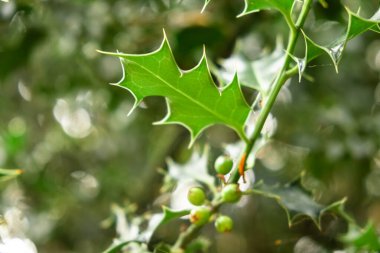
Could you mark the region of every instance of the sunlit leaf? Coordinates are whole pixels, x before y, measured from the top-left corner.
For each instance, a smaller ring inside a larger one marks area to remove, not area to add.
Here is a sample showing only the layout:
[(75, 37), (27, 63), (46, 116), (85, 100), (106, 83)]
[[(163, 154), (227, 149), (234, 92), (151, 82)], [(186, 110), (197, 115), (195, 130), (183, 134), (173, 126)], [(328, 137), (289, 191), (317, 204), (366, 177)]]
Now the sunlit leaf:
[(278, 39), (275, 49), (269, 54), (265, 55), (259, 59), (254, 61), (251, 61), (242, 54), (238, 52), (230, 58), (222, 62), (225, 71), (221, 73), (223, 78), (231, 80), (234, 76), (234, 72), (238, 74), (240, 83), (245, 86), (255, 89), (261, 92), (264, 98), (269, 92), (272, 84), (277, 74), (281, 68), (284, 62), (286, 55), (282, 45), (282, 41)]
[(311, 218), (318, 228), (321, 226), (320, 221), (321, 217), (325, 212), (336, 209), (338, 207), (344, 204), (345, 200), (338, 201), (328, 206), (321, 205), (314, 200), (311, 195), (298, 185), (267, 185), (261, 181), (262, 182), (257, 183), (252, 193), (267, 197), (272, 198), (277, 201), (279, 205), (283, 208), (287, 216), (289, 226), (291, 226), (298, 217), (307, 215)]
[(251, 13), (260, 11), (266, 9), (275, 9), (281, 12), (286, 18), (290, 20), (291, 12), (294, 2), (294, 0), (245, 0), (245, 6), (244, 10), (241, 15), (245, 15)]
[(208, 167), (208, 147), (206, 146), (202, 152), (197, 149), (193, 152), (189, 160), (185, 163), (181, 164), (177, 163), (170, 159), (167, 160), (168, 168), (167, 176), (174, 181), (176, 186), (174, 190), (170, 193), (170, 208), (175, 210), (179, 210), (190, 209), (194, 207), (188, 200), (187, 196), (189, 188), (196, 186), (207, 186), (208, 189), (213, 192), (216, 192), (216, 188), (215, 183), (216, 178), (208, 173)]
[(354, 224), (349, 224), (349, 228), (347, 234), (344, 235), (344, 236), (340, 239), (350, 247), (354, 248), (356, 252), (360, 250), (369, 250), (372, 252), (379, 252), (380, 250), (380, 238), (376, 230), (376, 227), (371, 223), (369, 223), (365, 228), (361, 228)]
[(205, 2), (201, 12), (205, 12), (204, 11), (211, 0), (205, 0)]
[(167, 161), (168, 165), (168, 175), (179, 183), (181, 182), (188, 181), (196, 183), (196, 182), (204, 184), (212, 188), (214, 187), (214, 182), (215, 178), (209, 174), (207, 169), (208, 157), (208, 149), (204, 149), (203, 154), (196, 150), (185, 164), (181, 164), (177, 163), (170, 159)]
[[(118, 237), (114, 242), (104, 253), (114, 253), (118, 252), (126, 247), (130, 250), (127, 252), (141, 252), (143, 253), (148, 252), (146, 246), (150, 241), (153, 235), (165, 219), (165, 212), (163, 213), (136, 215), (133, 210), (135, 209), (134, 205), (130, 205), (126, 208), (124, 208), (114, 204), (112, 206), (112, 210), (116, 220), (116, 230)], [(169, 212), (166, 219), (170, 218), (175, 215)]]
[(157, 214), (153, 214), (149, 219), (149, 221), (147, 226), (141, 233), (138, 238), (143, 241), (146, 242), (150, 242), (154, 234), (161, 224), (165, 216), (163, 213), (155, 213)]
[(338, 65), (348, 41), (365, 32), (371, 30), (378, 32), (380, 31), (378, 25), (380, 21), (380, 9), (371, 19), (365, 19), (361, 17), (347, 9), (346, 9), (349, 17), (348, 24), (347, 28), (345, 33), (339, 36), (333, 36), (337, 38), (326, 45), (320, 45), (315, 42), (304, 33), (306, 48), (305, 61), (309, 62), (325, 52), (332, 60), (337, 73), (338, 71)]
[(233, 79), (232, 83), (220, 90), (216, 86), (210, 74), (205, 54), (197, 66), (191, 70), (187, 71), (180, 70), (175, 61), (168, 42), (165, 36), (162, 44), (158, 50), (152, 53), (139, 55), (135, 55), (119, 53), (104, 53), (109, 55), (118, 56), (122, 64), (124, 75), (121, 81), (115, 85), (126, 89), (133, 94), (135, 101), (135, 108), (145, 97), (154, 96), (161, 96), (166, 98), (168, 112), (165, 118), (156, 124), (180, 124), (186, 127), (191, 133), (191, 144), (204, 129), (215, 124), (222, 124), (228, 126), (236, 131), (241, 137), (246, 139), (243, 129), (250, 110), (242, 94), (237, 76)]

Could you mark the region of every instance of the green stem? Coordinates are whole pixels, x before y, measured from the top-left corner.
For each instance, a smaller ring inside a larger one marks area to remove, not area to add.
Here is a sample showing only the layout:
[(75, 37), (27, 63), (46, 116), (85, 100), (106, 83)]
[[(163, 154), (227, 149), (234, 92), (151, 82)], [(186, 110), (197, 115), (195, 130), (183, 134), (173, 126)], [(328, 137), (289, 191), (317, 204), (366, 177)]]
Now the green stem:
[[(290, 72), (287, 72), (291, 61), (291, 55), (294, 51), (300, 31), (305, 21), (313, 0), (305, 0), (304, 4), (299, 17), (295, 25), (293, 23), (290, 19), (286, 19), (287, 22), (290, 28), (290, 35), (287, 48), (287, 53), (282, 67), (274, 82), (273, 87), (269, 94), (269, 96), (258, 118), (254, 131), (249, 139), (246, 138), (245, 134), (240, 133), (241, 137), (247, 142), (244, 153), (245, 155), (250, 153), (255, 143), (261, 134), (261, 131), (277, 97), (283, 85), (290, 77), (289, 73), (293, 74), (294, 71)], [(188, 244), (199, 232), (203, 226), (200, 226), (192, 224), (183, 232), (179, 236), (176, 242), (172, 248), (172, 252), (178, 249), (185, 249)], [(241, 175), (236, 167), (229, 180), (229, 183), (237, 183)], [(222, 202), (217, 201), (211, 205), (212, 209), (212, 213), (216, 213)], [(243, 165), (245, 169), (245, 160)]]
[[(185, 249), (188, 244), (192, 241), (203, 227), (203, 225), (199, 225), (191, 224), (187, 229), (180, 234), (177, 240), (174, 245), (171, 249), (174, 252), (178, 252), (175, 250), (181, 249)], [(223, 203), (220, 199), (216, 198), (211, 203), (211, 214), (213, 214), (217, 213), (220, 207)]]
[(172, 248), (172, 250), (177, 249), (182, 249), (190, 242), (194, 235), (198, 233), (202, 227), (194, 224), (191, 224), (186, 230), (180, 234), (175, 244)]
[[(292, 59), (291, 56), (294, 52), (298, 37), (300, 33), (302, 27), (311, 8), (312, 0), (305, 0), (304, 4), (294, 27), (294, 29), (290, 29), (290, 34), (286, 51), (287, 51), (285, 58), (284, 63), (281, 69), (274, 82), (273, 87), (270, 92), (268, 98), (263, 107), (258, 117), (254, 130), (244, 151), (243, 157), (246, 157), (251, 151), (261, 134), (262, 129), (271, 110), (281, 89), (284, 84), (291, 76), (287, 74), (294, 74), (294, 72), (287, 72), (289, 66)], [(229, 180), (229, 183), (237, 183), (241, 176), (238, 168), (235, 168)], [(244, 171), (247, 163), (243, 160), (243, 169)], [(287, 22), (291, 22), (288, 19)]]

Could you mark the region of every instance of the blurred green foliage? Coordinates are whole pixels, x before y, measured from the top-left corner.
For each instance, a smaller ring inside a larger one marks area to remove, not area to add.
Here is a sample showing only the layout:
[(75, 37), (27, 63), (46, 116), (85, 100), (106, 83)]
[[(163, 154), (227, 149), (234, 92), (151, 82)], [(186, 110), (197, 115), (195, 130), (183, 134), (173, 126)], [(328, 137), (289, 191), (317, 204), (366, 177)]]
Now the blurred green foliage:
[[(159, 196), (162, 178), (157, 168), (166, 166), (165, 159), (170, 156), (182, 163), (191, 153), (187, 148), (189, 136), (183, 128), (175, 126), (151, 126), (152, 122), (161, 119), (165, 112), (164, 99), (149, 97), (133, 116), (126, 117), (133, 104), (133, 97), (116, 87), (104, 85), (119, 80), (121, 76), (120, 64), (116, 59), (98, 54), (95, 49), (133, 53), (145, 53), (157, 48), (162, 38), (162, 27), (167, 31), (178, 65), (185, 70), (193, 67), (200, 58), (204, 44), (211, 61), (218, 67), (222, 59), (230, 56), (236, 45), (241, 45), (246, 56), (252, 60), (260, 58), (264, 52), (273, 51), (278, 37), (285, 36), (288, 30), (282, 20), (275, 12), (264, 12), (236, 19), (243, 8), (243, 1), (212, 0), (204, 13), (200, 14), (204, 1), (156, 0), (62, 1), (11, 0), (0, 3), (0, 168), (22, 168), (25, 173), (16, 180), (2, 185), (1, 211), (14, 206), (24, 210), (30, 221), (28, 235), (37, 245), (40, 252), (98, 252), (108, 246), (114, 237), (110, 207), (112, 203), (137, 203), (136, 213), (159, 209), (159, 203), (152, 202)], [(270, 145), (263, 150), (270, 153), (270, 160), (262, 153), (255, 169), (258, 178), (271, 182), (292, 178), (294, 171), (305, 170), (304, 184), (313, 191), (317, 200), (324, 204), (347, 197), (346, 209), (364, 226), (369, 219), (377, 230), (380, 225), (380, 40), (378, 34), (369, 33), (350, 42), (337, 75), (327, 57), (314, 62), (305, 72), (314, 78), (313, 82), (305, 80), (299, 85), (295, 79), (288, 87), (291, 93), (284, 92), (274, 111), (278, 126), (274, 138), (278, 145)], [(209, 252), (302, 252), (304, 241), (321, 248), (330, 249), (341, 247), (338, 235), (347, 231), (347, 225), (338, 217), (326, 215), (322, 220), (322, 231), (318, 231), (311, 220), (301, 220), (289, 229), (286, 216), (273, 200), (255, 196), (244, 208), (225, 208), (235, 219), (235, 232), (225, 235), (216, 235), (210, 230), (206, 229), (213, 242)], [(307, 24), (318, 27), (322, 20), (329, 20), (331, 26), (320, 27), (319, 40), (328, 39), (346, 18), (344, 9), (336, 1), (330, 0), (326, 9), (317, 2)], [(222, 143), (238, 140), (233, 131), (217, 126), (205, 131), (198, 144), (211, 143), (211, 154), (220, 153)], [(342, 1), (355, 11), (361, 5), (361, 14), (368, 18), (378, 6), (378, 0)], [(158, 239), (165, 237), (170, 238), (170, 229), (166, 229)]]

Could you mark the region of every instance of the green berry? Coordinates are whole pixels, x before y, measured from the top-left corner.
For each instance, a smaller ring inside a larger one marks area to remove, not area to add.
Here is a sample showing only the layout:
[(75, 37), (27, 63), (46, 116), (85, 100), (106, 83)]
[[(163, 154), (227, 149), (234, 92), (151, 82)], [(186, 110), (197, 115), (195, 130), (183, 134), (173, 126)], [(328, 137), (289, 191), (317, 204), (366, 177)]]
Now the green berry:
[(199, 206), (205, 203), (206, 195), (203, 189), (199, 187), (193, 187), (188, 191), (188, 195), (187, 196), (190, 203), (194, 205)]
[(229, 156), (223, 155), (225, 156), (219, 156), (216, 160), (214, 165), (215, 169), (218, 174), (222, 174), (224, 175), (228, 174), (231, 170), (233, 166), (233, 162), (231, 158)]
[(230, 232), (232, 230), (233, 226), (233, 221), (230, 217), (221, 215), (217, 218), (215, 222), (215, 227), (217, 231), (221, 233)]
[(211, 214), (211, 212), (209, 208), (205, 207), (197, 207), (191, 211), (190, 215), (190, 219), (191, 223), (195, 224), (200, 226), (205, 224), (209, 221)]
[(236, 184), (228, 184), (222, 189), (221, 196), (223, 201), (226, 202), (230, 203), (234, 203), (240, 200), (241, 196), (242, 195), (238, 185)]

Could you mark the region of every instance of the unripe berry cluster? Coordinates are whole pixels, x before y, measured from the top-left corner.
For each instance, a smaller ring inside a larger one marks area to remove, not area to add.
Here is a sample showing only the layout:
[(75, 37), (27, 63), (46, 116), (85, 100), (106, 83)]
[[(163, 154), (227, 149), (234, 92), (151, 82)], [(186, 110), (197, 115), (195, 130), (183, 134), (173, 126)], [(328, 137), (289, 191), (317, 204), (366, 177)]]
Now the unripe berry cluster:
[[(205, 191), (202, 187), (197, 186), (189, 189), (187, 196), (189, 202), (196, 207), (191, 210), (189, 217), (190, 222), (198, 226), (202, 226), (208, 223), (213, 216), (215, 211), (212, 207), (205, 205), (207, 199)], [(219, 203), (235, 203), (239, 201), (242, 195), (238, 184), (232, 184), (226, 184), (219, 193), (215, 196), (215, 200), (219, 201)], [(224, 155), (218, 157), (215, 162), (214, 166), (216, 173), (223, 176), (227, 174), (232, 170), (233, 166), (233, 160), (228, 156)], [(232, 230), (233, 226), (233, 221), (230, 217), (223, 215), (215, 214), (217, 217), (214, 224), (217, 231), (221, 233), (228, 232)]]

